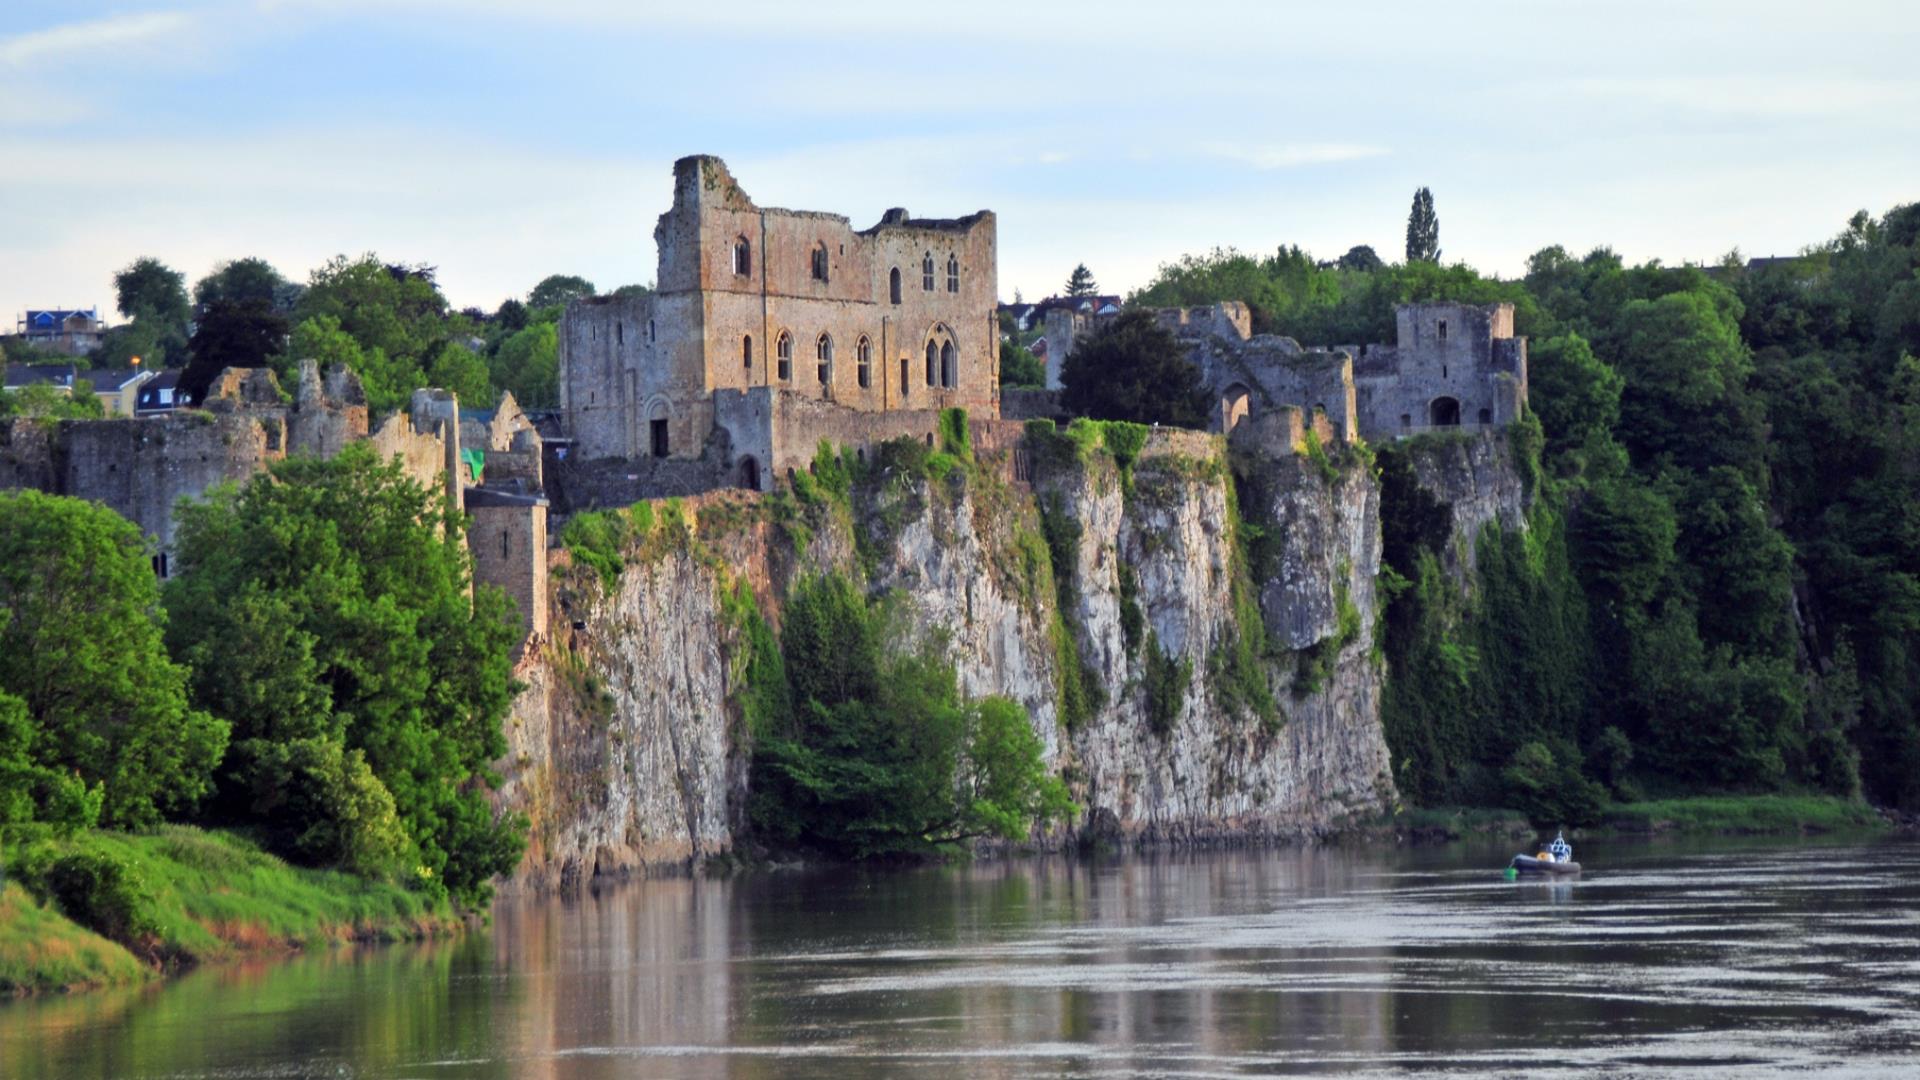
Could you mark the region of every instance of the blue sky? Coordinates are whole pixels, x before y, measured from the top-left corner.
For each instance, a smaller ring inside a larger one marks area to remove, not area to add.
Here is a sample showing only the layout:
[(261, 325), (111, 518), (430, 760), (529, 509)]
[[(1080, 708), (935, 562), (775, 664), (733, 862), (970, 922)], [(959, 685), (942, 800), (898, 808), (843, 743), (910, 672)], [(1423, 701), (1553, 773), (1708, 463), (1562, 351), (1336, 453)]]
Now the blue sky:
[(1046, 295), (1082, 260), (1114, 292), (1143, 285), (1159, 263), (1224, 244), (1260, 252), (1290, 242), (1329, 258), (1360, 242), (1397, 259), (1412, 189), (1434, 188), (1445, 258), (1512, 275), (1538, 247), (1609, 244), (1631, 259), (1712, 260), (1736, 245), (1749, 254), (1787, 253), (1836, 233), (1851, 213), (1920, 198), (1920, 7), (1906, 0), (1406, 3), (1051, 3), (877, 4), (567, 0), (9, 0), (0, 14), (0, 307), (6, 328), (24, 307), (112, 305), (111, 272), (148, 253), (197, 278), (223, 259), (259, 254), (298, 280), (332, 253), (374, 251), (392, 261), (434, 263), (453, 302), (490, 308), (551, 272), (581, 273), (605, 288), (653, 279), (652, 223), (670, 198), (670, 161), (689, 152), (720, 153), (759, 203), (844, 212), (863, 228), (894, 204), (941, 217), (989, 207), (999, 213), (1002, 297)]

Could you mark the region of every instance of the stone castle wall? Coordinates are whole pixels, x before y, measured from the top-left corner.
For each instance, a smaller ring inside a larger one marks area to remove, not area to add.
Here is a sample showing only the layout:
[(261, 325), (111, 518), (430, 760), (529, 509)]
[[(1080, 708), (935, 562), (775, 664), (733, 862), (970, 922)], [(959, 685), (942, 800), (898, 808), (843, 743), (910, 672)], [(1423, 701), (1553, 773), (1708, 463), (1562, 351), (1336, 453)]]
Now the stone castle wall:
[[(895, 209), (870, 229), (857, 231), (840, 215), (759, 207), (744, 193), (719, 158), (690, 156), (676, 163), (674, 202), (657, 224), (658, 291), (649, 297), (596, 298), (571, 304), (560, 326), (561, 405), (576, 455), (587, 458), (658, 456), (657, 429), (664, 434), (666, 457), (695, 458), (709, 453), (715, 427), (726, 429), (736, 455), (725, 468), (776, 471), (793, 465), (788, 448), (812, 445), (850, 427), (860, 432), (917, 427), (913, 421), (849, 422), (844, 413), (934, 412), (951, 406), (989, 417), (998, 411), (997, 257), (994, 216), (984, 211), (958, 219), (917, 219)], [(822, 405), (782, 407), (791, 424), (815, 415), (826, 425), (816, 431), (746, 430), (750, 422), (772, 423), (772, 405), (758, 413), (746, 400), (766, 394)]]

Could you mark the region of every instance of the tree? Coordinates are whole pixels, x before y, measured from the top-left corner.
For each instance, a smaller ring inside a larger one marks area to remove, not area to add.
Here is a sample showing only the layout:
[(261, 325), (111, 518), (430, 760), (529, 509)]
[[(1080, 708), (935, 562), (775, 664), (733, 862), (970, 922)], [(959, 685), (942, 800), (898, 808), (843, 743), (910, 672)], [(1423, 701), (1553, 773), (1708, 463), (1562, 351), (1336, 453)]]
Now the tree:
[(591, 298), (596, 292), (594, 284), (582, 277), (574, 275), (555, 274), (547, 277), (538, 283), (528, 295), (528, 307), (539, 308), (554, 306), (564, 306), (572, 300)]
[(184, 276), (151, 257), (142, 257), (114, 275), (118, 308), (146, 337), (141, 350), (102, 347), (96, 359), (103, 359), (106, 366), (125, 366), (127, 357), (141, 354), (144, 366), (157, 370), (163, 362), (183, 358), (191, 312), (184, 284)]
[(14, 391), (0, 391), (0, 417), (15, 416), (54, 420), (79, 419), (97, 419), (104, 416), (104, 408), (99, 398), (92, 390), (92, 382), (79, 378), (70, 392), (64, 393), (46, 384), (33, 384)]
[(1407, 226), (1405, 257), (1408, 263), (1423, 262), (1437, 263), (1440, 257), (1438, 221), (1431, 192), (1428, 188), (1423, 186), (1414, 195)]
[[(431, 269), (387, 265), (370, 253), (355, 260), (338, 255), (312, 273), (306, 292), (301, 296), (293, 317), (298, 340), (300, 325), (311, 319), (333, 318), (333, 326), (351, 338), (362, 354), (356, 370), (361, 374), (371, 407), (378, 411), (401, 407), (424, 381), (424, 368), (451, 338), (446, 301), (434, 283)], [(292, 369), (303, 356), (290, 351), (282, 365)]]
[(288, 320), (274, 310), (269, 289), (266, 298), (228, 299), (222, 296), (204, 305), (195, 333), (189, 343), (190, 359), (180, 379), (179, 387), (189, 400), (197, 403), (204, 401), (207, 390), (223, 369), (264, 367), (287, 346)]
[(1065, 295), (1074, 298), (1083, 298), (1097, 295), (1098, 287), (1092, 274), (1085, 264), (1076, 264), (1066, 284)]
[(477, 409), (491, 408), (499, 396), (492, 385), (487, 363), (465, 346), (450, 342), (443, 346), (426, 372), (426, 381), (428, 385), (453, 391), (465, 407)]
[[(485, 792), (498, 781), (488, 767), (506, 751), (501, 725), (513, 697), (510, 652), (516, 633), (507, 598), (491, 586), (473, 587), (462, 522), (441, 492), (421, 486), (362, 443), (329, 460), (290, 458), (241, 489), (225, 488), (180, 509), (178, 575), (167, 584), (168, 645), (193, 671), (192, 698), (234, 724), (234, 748), (221, 774), (221, 811), (257, 826), (276, 848), (303, 859), (390, 871), (398, 860), (416, 879), (440, 883), (465, 904), (483, 903), (493, 876), (511, 871), (524, 844), (524, 822), (495, 817)], [(383, 824), (388, 800), (403, 836)]]
[[(196, 284), (194, 291), (194, 302), (203, 309), (222, 303), (237, 305), (258, 303), (273, 311), (286, 296), (287, 282), (278, 271), (263, 259), (250, 257), (223, 263)], [(277, 314), (285, 314), (285, 310), (277, 310)]]
[(528, 324), (528, 310), (526, 305), (516, 298), (509, 298), (500, 305), (494, 316), (494, 323), (508, 333), (517, 332)]
[(494, 384), (514, 394), (515, 399), (524, 407), (536, 408), (557, 406), (557, 379), (558, 335), (553, 323), (542, 322), (529, 325), (502, 341), (492, 360), (491, 371)]
[(1071, 412), (1097, 419), (1120, 420), (1194, 428), (1207, 427), (1208, 402), (1198, 372), (1175, 337), (1144, 309), (1129, 309), (1105, 322), (1067, 357), (1061, 369), (1062, 406)]
[(1557, 456), (1584, 445), (1589, 439), (1610, 435), (1620, 415), (1620, 401), (1624, 381), (1620, 375), (1594, 355), (1586, 340), (1575, 332), (1533, 342), (1528, 351), (1529, 406), (1540, 416), (1550, 454)]
[(1371, 273), (1385, 268), (1385, 264), (1370, 245), (1358, 245), (1351, 248), (1337, 260), (1336, 268), (1343, 271)]
[(1045, 365), (1026, 348), (1011, 341), (1002, 341), (1000, 347), (1001, 385), (1006, 387), (1027, 388), (1044, 388), (1046, 379)]
[(756, 660), (757, 677), (781, 682), (757, 694), (752, 816), (762, 835), (854, 857), (926, 854), (941, 845), (989, 835), (1020, 839), (1035, 825), (1071, 812), (1063, 783), (1047, 774), (1026, 711), (1008, 698), (960, 701), (955, 670), (931, 642), (916, 648), (894, 610), (870, 608), (865, 597), (844, 577), (822, 576), (798, 582), (788, 597), (778, 659)]
[(653, 286), (648, 284), (627, 284), (615, 288), (610, 295), (622, 298), (651, 296), (654, 292)]
[[(227, 741), (228, 725), (187, 704), (186, 670), (170, 660), (163, 646), (155, 580), (138, 527), (101, 505), (25, 490), (0, 493), (0, 692), (22, 700), (34, 728), (25, 755), (34, 767), (77, 778), (90, 791), (98, 790), (99, 823), (117, 827), (139, 827), (156, 823), (165, 812), (189, 810), (206, 791)], [(35, 815), (72, 800), (72, 790), (56, 785)]]

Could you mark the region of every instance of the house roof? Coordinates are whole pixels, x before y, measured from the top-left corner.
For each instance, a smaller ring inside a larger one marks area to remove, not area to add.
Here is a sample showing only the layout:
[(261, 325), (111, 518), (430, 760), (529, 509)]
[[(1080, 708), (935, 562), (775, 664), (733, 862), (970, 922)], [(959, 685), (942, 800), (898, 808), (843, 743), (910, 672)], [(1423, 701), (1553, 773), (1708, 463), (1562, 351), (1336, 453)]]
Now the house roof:
[(159, 402), (159, 391), (177, 388), (183, 369), (167, 369), (159, 373), (139, 387), (136, 409), (170, 408), (182, 403), (177, 398), (164, 407)]
[(48, 328), (59, 328), (69, 316), (79, 315), (98, 320), (97, 309), (30, 309), (25, 312), (25, 321), (29, 327), (37, 329)]
[(5, 385), (9, 390), (34, 385), (43, 385), (71, 387), (74, 381), (76, 370), (73, 364), (41, 365), (8, 364), (6, 370)]
[(91, 383), (96, 393), (106, 393), (115, 392), (125, 387), (130, 383), (152, 374), (151, 371), (135, 368), (96, 369), (88, 371), (85, 376)]

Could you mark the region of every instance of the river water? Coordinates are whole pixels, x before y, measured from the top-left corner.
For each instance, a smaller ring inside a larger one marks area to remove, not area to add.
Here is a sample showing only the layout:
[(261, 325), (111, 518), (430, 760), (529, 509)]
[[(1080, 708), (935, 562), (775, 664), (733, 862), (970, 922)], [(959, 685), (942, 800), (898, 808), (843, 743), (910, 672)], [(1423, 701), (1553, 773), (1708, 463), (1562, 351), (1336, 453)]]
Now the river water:
[(1531, 1076), (1920, 1076), (1920, 842), (1821, 843), (1717, 842), (1583, 844), (1584, 879), (1555, 885), (1502, 880), (1506, 849), (1349, 847), (1088, 860), (1035, 859), (899, 872), (814, 870), (633, 883), (570, 899), (503, 899), (490, 929), (436, 945), (341, 950), (283, 961), (206, 969), (153, 988), (0, 1005), (0, 1075), (10, 1078), (466, 1078), (1015, 1076), (1472, 1075)]

